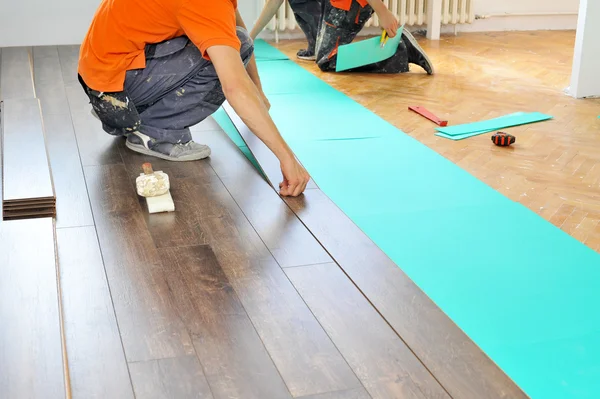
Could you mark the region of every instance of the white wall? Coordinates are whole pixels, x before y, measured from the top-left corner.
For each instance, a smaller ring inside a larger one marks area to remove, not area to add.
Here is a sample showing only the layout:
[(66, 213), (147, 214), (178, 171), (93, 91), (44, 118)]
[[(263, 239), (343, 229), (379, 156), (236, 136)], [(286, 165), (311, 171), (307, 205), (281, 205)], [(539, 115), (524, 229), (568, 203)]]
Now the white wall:
[(83, 37), (100, 0), (0, 0), (0, 47), (11, 46), (47, 45), (52, 44), (72, 44), (79, 43)]
[(577, 98), (596, 97), (600, 97), (600, 80), (597, 76), (600, 69), (600, 47), (597, 40), (600, 36), (600, 2), (597, 0), (581, 0), (580, 17), (578, 23), (574, 53), (573, 66), (571, 85), (567, 92)]
[[(50, 45), (77, 44), (81, 43), (87, 31), (88, 27), (101, 0), (0, 0), (0, 47), (19, 46)], [(260, 10), (256, 0), (238, 0), (240, 11), (247, 24), (251, 27)]]
[[(80, 44), (100, 0), (0, 0), (0, 47), (23, 45)], [(577, 16), (579, 0), (475, 0), (475, 14), (491, 17), (487, 19), (478, 20), (471, 24), (457, 26), (458, 31), (530, 30), (545, 29), (575, 29), (577, 24)], [(252, 26), (262, 7), (262, 0), (238, 0), (240, 10), (247, 24)], [(517, 13), (548, 13), (553, 15), (529, 16), (491, 16), (495, 14), (514, 14)], [(454, 31), (454, 25), (443, 28), (444, 32)], [(563, 13), (572, 15), (558, 15)]]
[[(460, 26), (458, 31), (491, 31), (514, 30), (569, 30), (576, 29), (579, 0), (475, 0), (475, 14), (481, 16), (490, 16), (488, 18), (477, 20), (472, 24)], [(498, 16), (503, 14), (506, 16)]]

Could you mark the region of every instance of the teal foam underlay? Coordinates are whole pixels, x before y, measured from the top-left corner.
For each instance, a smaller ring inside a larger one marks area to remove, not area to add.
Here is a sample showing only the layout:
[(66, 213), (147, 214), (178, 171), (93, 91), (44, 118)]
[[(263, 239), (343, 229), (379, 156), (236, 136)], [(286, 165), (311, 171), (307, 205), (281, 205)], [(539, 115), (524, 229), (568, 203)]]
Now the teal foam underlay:
[(267, 95), (271, 104), (270, 114), (282, 135), (286, 140), (305, 141), (332, 139), (348, 139), (382, 137), (392, 137), (397, 136), (397, 128), (388, 123), (382, 123), (381, 119), (375, 114), (364, 115), (364, 108), (356, 102), (348, 102), (345, 95), (329, 87), (328, 91), (308, 92), (301, 92), (294, 94)]
[(308, 72), (302, 68), (298, 69), (298, 65), (290, 60), (269, 62), (257, 60), (257, 66), (260, 76), (270, 76), (270, 78), (262, 81), (263, 91), (266, 95), (293, 93), (307, 93), (328, 91), (332, 90), (331, 86), (319, 79), (306, 79)]
[[(413, 139), (333, 88), (312, 92), (301, 89), (310, 86), (322, 87), (319, 83), (310, 81), (318, 78), (298, 66), (293, 78), (302, 82), (288, 82), (278, 74), (277, 64), (286, 75), (294, 68), (283, 61), (268, 61), (273, 64), (268, 73), (261, 74), (263, 84), (289, 85), (278, 94), (269, 95), (273, 117), (285, 138), (321, 189), (500, 367), (533, 399), (600, 399), (600, 283), (600, 255), (593, 251), (520, 204), (513, 202), (424, 145)], [(232, 124), (217, 120), (225, 130), (236, 130)], [(272, 51), (261, 42), (256, 53)]]
[(256, 61), (269, 61), (286, 60), (290, 60), (284, 53), (272, 46), (265, 42), (264, 40), (259, 39), (254, 41), (254, 52)]
[(257, 170), (264, 176), (260, 167), (257, 161), (246, 145), (243, 139), (231, 121), (222, 107), (221, 107), (212, 115), (214, 119), (223, 129), (230, 138), (238, 147), (250, 161)]
[(437, 131), (451, 136), (462, 135), (472, 133), (483, 132), (492, 130), (496, 130), (504, 128), (548, 120), (553, 118), (551, 116), (536, 112), (531, 113), (526, 113), (514, 114), (488, 120), (471, 123), (467, 124), (435, 128)]

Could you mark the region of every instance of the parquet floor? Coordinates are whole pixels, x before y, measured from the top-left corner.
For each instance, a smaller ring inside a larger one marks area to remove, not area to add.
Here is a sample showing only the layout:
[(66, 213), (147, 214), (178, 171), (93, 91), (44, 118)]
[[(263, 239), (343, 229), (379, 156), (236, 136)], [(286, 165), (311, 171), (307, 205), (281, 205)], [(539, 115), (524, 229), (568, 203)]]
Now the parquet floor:
[[(506, 196), (521, 203), (595, 250), (600, 251), (600, 121), (600, 99), (576, 100), (563, 92), (569, 86), (575, 31), (555, 31), (551, 32), (510, 32), (476, 33), (442, 37), (440, 42), (430, 42), (421, 36), (417, 38), (434, 63), (437, 74), (428, 77), (420, 67), (412, 65), (410, 73), (390, 76), (323, 73), (312, 63), (298, 61), (302, 66), (410, 135), (449, 159)], [(555, 117), (551, 121), (507, 129), (518, 139), (515, 146), (507, 148), (494, 147), (488, 134), (455, 142), (434, 135), (434, 124), (407, 109), (409, 105), (421, 105), (453, 124), (467, 123), (520, 111), (547, 113)], [(285, 41), (275, 45), (295, 60), (295, 52), (305, 44), (301, 41)]]

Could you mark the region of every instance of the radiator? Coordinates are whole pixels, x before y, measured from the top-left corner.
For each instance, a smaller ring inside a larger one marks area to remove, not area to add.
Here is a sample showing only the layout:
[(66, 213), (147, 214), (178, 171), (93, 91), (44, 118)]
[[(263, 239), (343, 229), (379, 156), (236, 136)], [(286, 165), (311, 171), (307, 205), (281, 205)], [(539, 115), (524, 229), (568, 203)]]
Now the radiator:
[[(412, 26), (425, 25), (427, 16), (427, 0), (382, 0), (389, 10), (393, 12), (399, 19), (400, 25)], [(442, 8), (441, 23), (445, 25), (452, 24), (459, 24), (472, 23), (475, 17), (473, 7), (474, 0), (442, 0)], [(294, 30), (297, 26), (293, 13), (287, 0), (283, 4), (276, 15), (267, 27), (268, 30), (281, 32), (284, 31)], [(378, 16), (375, 15), (367, 22), (366, 27), (379, 27)], [(265, 0), (260, 0), (261, 7), (265, 5)]]

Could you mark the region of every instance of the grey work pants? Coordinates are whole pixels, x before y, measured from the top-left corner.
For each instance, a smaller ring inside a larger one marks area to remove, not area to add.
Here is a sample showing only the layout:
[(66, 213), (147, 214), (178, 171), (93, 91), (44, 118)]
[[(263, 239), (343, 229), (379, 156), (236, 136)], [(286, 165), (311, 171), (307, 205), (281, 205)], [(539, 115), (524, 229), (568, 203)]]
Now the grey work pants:
[[(146, 49), (146, 68), (128, 71), (126, 75), (124, 91), (119, 93), (99, 93), (89, 89), (80, 78), (81, 83), (105, 129), (109, 134), (120, 135), (135, 129), (159, 142), (178, 143), (186, 143), (192, 139), (189, 127), (199, 123), (218, 110), (225, 100), (222, 87), (213, 64), (202, 57), (201, 52), (187, 37), (183, 36), (161, 43), (148, 45)], [(253, 43), (246, 30), (238, 26), (237, 35), (241, 42), (240, 56), (245, 66), (249, 63), (254, 50)], [(129, 106), (128, 108), (115, 107), (113, 102), (103, 100), (104, 96), (112, 96), (120, 100), (125, 99)]]

